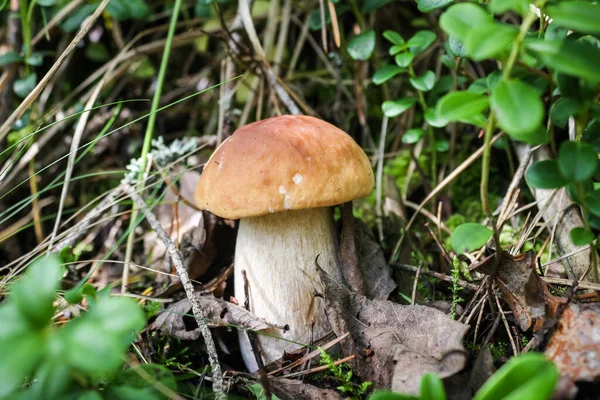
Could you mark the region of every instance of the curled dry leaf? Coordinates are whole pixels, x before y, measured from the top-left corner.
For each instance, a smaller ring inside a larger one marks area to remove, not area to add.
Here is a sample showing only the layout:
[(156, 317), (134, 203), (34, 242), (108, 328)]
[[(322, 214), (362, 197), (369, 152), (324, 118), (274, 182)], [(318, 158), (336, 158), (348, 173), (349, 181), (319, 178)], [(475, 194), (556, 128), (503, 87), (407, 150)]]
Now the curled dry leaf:
[(600, 380), (600, 304), (568, 304), (563, 312), (556, 328), (546, 348), (545, 354), (558, 366), (561, 375), (570, 377), (574, 381), (583, 381), (596, 382)]
[(327, 314), (334, 332), (339, 336), (346, 332), (350, 332), (350, 337), (341, 343), (345, 357), (354, 353), (355, 357), (350, 363), (354, 371), (362, 380), (374, 382), (375, 388), (387, 388), (403, 393), (418, 394), (421, 377), (428, 372), (435, 373), (443, 378), (453, 375), (463, 368), (467, 360), (467, 353), (461, 342), (469, 327), (453, 320), (440, 311), (425, 306), (404, 306), (385, 300), (370, 300), (365, 296), (351, 292), (348, 288), (332, 279), (316, 265), (323, 283)]
[(531, 251), (515, 256), (503, 251), (498, 261), (494, 260), (495, 255), (490, 256), (472, 268), (491, 276), (500, 289), (504, 299), (509, 306), (521, 329), (525, 331), (532, 327), (537, 331), (542, 328), (544, 321), (553, 311), (560, 300), (549, 293), (547, 285), (539, 276), (536, 271), (536, 258), (535, 253)]
[(325, 389), (321, 389), (298, 380), (279, 378), (269, 378), (270, 384), (273, 393), (282, 400), (311, 400), (315, 399), (326, 400), (341, 400), (344, 398), (333, 390)]
[[(263, 330), (271, 327), (264, 321), (243, 308), (212, 296), (198, 296), (200, 306), (209, 320), (216, 324), (227, 324), (254, 330)], [(159, 329), (173, 336), (186, 340), (195, 340), (200, 336), (200, 332), (199, 328), (188, 330), (185, 325), (184, 318), (190, 311), (191, 307), (189, 300), (185, 299), (171, 305), (165, 311), (161, 312), (151, 326), (151, 329)]]

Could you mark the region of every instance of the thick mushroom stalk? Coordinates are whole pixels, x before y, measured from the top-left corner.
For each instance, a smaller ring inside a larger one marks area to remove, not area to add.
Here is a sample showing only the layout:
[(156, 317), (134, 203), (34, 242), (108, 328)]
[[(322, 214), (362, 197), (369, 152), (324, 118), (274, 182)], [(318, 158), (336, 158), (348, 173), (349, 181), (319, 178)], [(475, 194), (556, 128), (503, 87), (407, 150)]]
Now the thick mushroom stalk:
[[(235, 295), (239, 302), (245, 301), (245, 291), (242, 270), (247, 272), (250, 310), (256, 315), (271, 323), (290, 326), (286, 333), (274, 328), (256, 334), (265, 365), (281, 357), (285, 351), (290, 351), (321, 337), (329, 331), (330, 327), (325, 314), (323, 298), (315, 297), (315, 293), (322, 293), (322, 286), (315, 271), (315, 258), (319, 255), (319, 265), (328, 273), (338, 279), (341, 275), (337, 262), (335, 233), (330, 207), (296, 210), (240, 219), (235, 258)], [(258, 368), (246, 333), (240, 332), (240, 344), (245, 364), (251, 372)]]

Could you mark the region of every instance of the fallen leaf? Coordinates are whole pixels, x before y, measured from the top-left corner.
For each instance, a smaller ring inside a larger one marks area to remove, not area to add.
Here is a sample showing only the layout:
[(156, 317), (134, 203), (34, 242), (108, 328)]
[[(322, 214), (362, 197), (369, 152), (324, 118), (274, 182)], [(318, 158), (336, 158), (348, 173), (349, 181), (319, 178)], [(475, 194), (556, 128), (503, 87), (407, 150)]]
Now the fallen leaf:
[(333, 390), (325, 389), (321, 389), (309, 384), (303, 383), (302, 381), (282, 378), (269, 378), (271, 389), (274, 394), (282, 400), (311, 400), (315, 399), (326, 400), (341, 400), (344, 398)]
[(545, 353), (557, 366), (562, 376), (568, 376), (574, 381), (581, 381), (596, 382), (600, 381), (600, 304), (576, 304), (572, 303), (566, 306), (550, 339), (546, 348)]
[(502, 293), (504, 299), (509, 306), (521, 329), (526, 332), (531, 326), (536, 331), (542, 328), (544, 321), (552, 312), (552, 305), (558, 301), (549, 292), (546, 284), (539, 276), (536, 271), (536, 258), (535, 253), (531, 251), (515, 256), (503, 251), (496, 265), (495, 254), (489, 257), (471, 268), (476, 269), (492, 277)]
[(372, 381), (376, 388), (391, 389), (398, 392), (416, 395), (419, 391), (420, 379), (427, 373), (434, 373), (443, 378), (453, 375), (463, 368), (467, 360), (467, 353), (461, 342), (469, 327), (453, 320), (440, 311), (425, 306), (405, 306), (385, 300), (370, 300), (366, 297), (351, 291), (343, 285), (333, 280), (317, 265), (324, 288), (327, 315), (335, 333), (339, 336), (346, 332), (350, 332), (350, 337), (341, 343), (344, 356), (355, 355), (350, 364), (356, 374), (364, 381)]
[[(197, 296), (201, 308), (204, 312), (207, 319), (216, 324), (223, 325), (233, 325), (244, 328), (255, 330), (264, 330), (272, 327), (263, 320), (241, 307), (217, 298), (213, 296)], [(184, 317), (191, 314), (191, 304), (187, 298), (169, 306), (165, 311), (161, 312), (151, 325), (151, 329), (159, 329), (173, 336), (186, 340), (196, 340), (200, 335), (200, 330), (196, 325), (196, 328), (191, 330), (187, 329), (184, 321)]]
[(397, 285), (392, 277), (392, 270), (387, 263), (380, 245), (378, 243), (366, 224), (358, 219), (357, 226), (359, 265), (366, 282), (366, 294), (369, 299), (386, 300), (395, 289)]

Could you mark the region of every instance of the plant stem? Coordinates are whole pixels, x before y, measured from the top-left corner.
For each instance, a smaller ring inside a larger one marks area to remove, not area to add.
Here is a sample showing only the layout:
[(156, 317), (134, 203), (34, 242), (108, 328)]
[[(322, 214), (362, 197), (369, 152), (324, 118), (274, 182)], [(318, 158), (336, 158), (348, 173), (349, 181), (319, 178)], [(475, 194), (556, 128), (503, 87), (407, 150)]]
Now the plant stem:
[[(530, 10), (526, 15), (523, 20), (521, 24), (519, 34), (516, 38), (505, 66), (503, 72), (502, 79), (509, 79), (513, 68), (516, 61), (520, 52), (521, 47), (529, 29), (537, 17), (535, 13)], [(538, 3), (544, 3), (542, 1)]]
[[(156, 84), (156, 88), (153, 98), (142, 149), (140, 169), (138, 175), (138, 191), (142, 185), (144, 173), (146, 169), (147, 161), (151, 146), (156, 118), (161, 96), (170, 54), (177, 21), (181, 6), (183, 0), (175, 0), (171, 18)], [(137, 224), (138, 214), (139, 210), (136, 204), (134, 204), (132, 210), (129, 227), (130, 234), (127, 241), (124, 264), (121, 292), (126, 293), (129, 274), (129, 265), (132, 259), (133, 247), (135, 240), (135, 231), (134, 229)]]

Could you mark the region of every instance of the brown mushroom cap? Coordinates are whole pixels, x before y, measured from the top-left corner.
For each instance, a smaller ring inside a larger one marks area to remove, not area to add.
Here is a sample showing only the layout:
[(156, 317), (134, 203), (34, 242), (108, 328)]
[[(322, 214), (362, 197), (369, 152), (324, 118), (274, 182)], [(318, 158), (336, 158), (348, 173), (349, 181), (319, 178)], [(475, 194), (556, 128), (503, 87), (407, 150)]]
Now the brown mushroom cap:
[(223, 218), (234, 219), (257, 216), (289, 210), (296, 210), (337, 205), (369, 194), (374, 186), (374, 176), (369, 160), (363, 151), (348, 134), (326, 122), (310, 116), (293, 116), (287, 115), (267, 119), (249, 124), (235, 131), (232, 136), (222, 143), (207, 162), (195, 192), (195, 201), (199, 208), (207, 210)]

